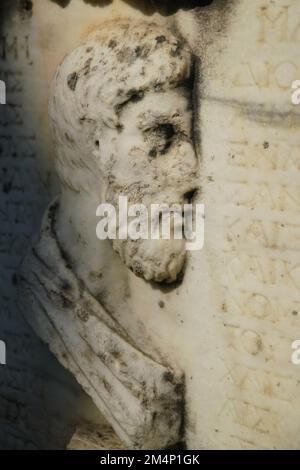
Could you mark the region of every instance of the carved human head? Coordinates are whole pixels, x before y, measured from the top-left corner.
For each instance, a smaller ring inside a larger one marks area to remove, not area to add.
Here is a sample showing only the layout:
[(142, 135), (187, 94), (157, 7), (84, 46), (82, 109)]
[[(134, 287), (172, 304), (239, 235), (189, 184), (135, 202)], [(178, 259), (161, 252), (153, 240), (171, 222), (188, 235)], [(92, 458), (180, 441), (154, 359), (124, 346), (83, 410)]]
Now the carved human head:
[[(147, 206), (153, 203), (181, 204), (187, 201), (187, 194), (194, 189), (197, 163), (193, 142), (192, 86), (193, 60), (192, 54), (184, 42), (165, 27), (148, 22), (135, 20), (116, 20), (101, 25), (78, 47), (65, 58), (58, 69), (53, 82), (50, 100), (50, 112), (54, 133), (56, 168), (62, 184), (72, 191), (91, 192), (99, 196), (99, 202), (108, 202), (117, 207), (120, 194), (128, 197), (129, 204), (143, 203)], [(147, 280), (173, 282), (182, 270), (186, 257), (185, 240), (113, 240), (113, 246), (129, 269)]]

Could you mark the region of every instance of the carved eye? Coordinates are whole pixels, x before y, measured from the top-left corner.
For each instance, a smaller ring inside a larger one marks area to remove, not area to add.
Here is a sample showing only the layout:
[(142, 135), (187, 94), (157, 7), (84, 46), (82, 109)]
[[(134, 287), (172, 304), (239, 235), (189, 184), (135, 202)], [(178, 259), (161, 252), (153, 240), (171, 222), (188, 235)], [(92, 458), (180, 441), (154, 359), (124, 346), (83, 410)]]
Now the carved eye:
[(165, 124), (160, 124), (155, 127), (151, 129), (151, 133), (150, 138), (153, 146), (150, 152), (150, 156), (154, 157), (158, 154), (165, 155), (173, 143), (176, 132), (173, 125), (168, 123), (163, 123)]

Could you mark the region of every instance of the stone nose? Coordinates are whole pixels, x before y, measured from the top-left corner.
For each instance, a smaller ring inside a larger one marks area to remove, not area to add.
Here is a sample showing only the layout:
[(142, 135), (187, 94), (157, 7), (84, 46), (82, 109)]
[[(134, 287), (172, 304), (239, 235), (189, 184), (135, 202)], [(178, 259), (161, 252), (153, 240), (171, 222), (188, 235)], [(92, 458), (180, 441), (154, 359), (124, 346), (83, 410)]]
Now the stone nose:
[(179, 150), (180, 160), (186, 164), (189, 168), (191, 173), (197, 171), (198, 165), (199, 164), (198, 160), (198, 156), (196, 150), (191, 142), (184, 142), (186, 143), (182, 144)]

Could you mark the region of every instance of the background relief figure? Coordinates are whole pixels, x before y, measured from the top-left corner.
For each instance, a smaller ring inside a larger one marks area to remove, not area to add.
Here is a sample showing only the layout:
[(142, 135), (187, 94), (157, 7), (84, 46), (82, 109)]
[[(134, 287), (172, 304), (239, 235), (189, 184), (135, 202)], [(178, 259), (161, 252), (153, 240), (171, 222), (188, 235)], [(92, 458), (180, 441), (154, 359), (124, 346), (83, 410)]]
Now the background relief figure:
[(53, 82), (50, 100), (50, 114), (53, 127), (56, 169), (61, 182), (61, 194), (50, 206), (45, 216), (39, 238), (24, 261), (20, 278), (20, 282), (28, 302), (26, 318), (62, 364), (71, 371), (121, 438), (129, 448), (164, 448), (181, 440), (182, 420), (184, 404), (182, 375), (163, 353), (156, 350), (144, 329), (130, 314), (130, 291), (128, 281), (128, 268), (146, 281), (171, 284), (181, 275), (186, 261), (185, 240), (131, 240), (99, 241), (96, 237), (96, 208), (102, 202), (112, 203), (117, 209), (120, 194), (127, 196), (129, 204), (143, 203), (148, 207), (153, 203), (182, 204), (189, 201), (195, 189), (197, 162), (193, 144), (192, 88), (193, 72), (193, 57), (186, 45), (169, 30), (148, 22), (132, 20), (120, 20), (102, 24), (83, 43), (67, 56), (59, 67)]

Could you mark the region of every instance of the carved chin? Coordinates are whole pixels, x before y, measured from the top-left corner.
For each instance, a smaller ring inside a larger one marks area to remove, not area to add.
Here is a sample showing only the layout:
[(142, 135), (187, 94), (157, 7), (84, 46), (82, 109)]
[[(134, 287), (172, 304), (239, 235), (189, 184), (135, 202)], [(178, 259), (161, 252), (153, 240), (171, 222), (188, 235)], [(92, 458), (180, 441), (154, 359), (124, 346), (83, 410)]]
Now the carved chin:
[(171, 283), (176, 281), (184, 266), (186, 259), (185, 240), (136, 240), (138, 241), (127, 240), (123, 241), (115, 240), (113, 245), (115, 250), (119, 255), (128, 268), (138, 276), (143, 278), (148, 281)]

